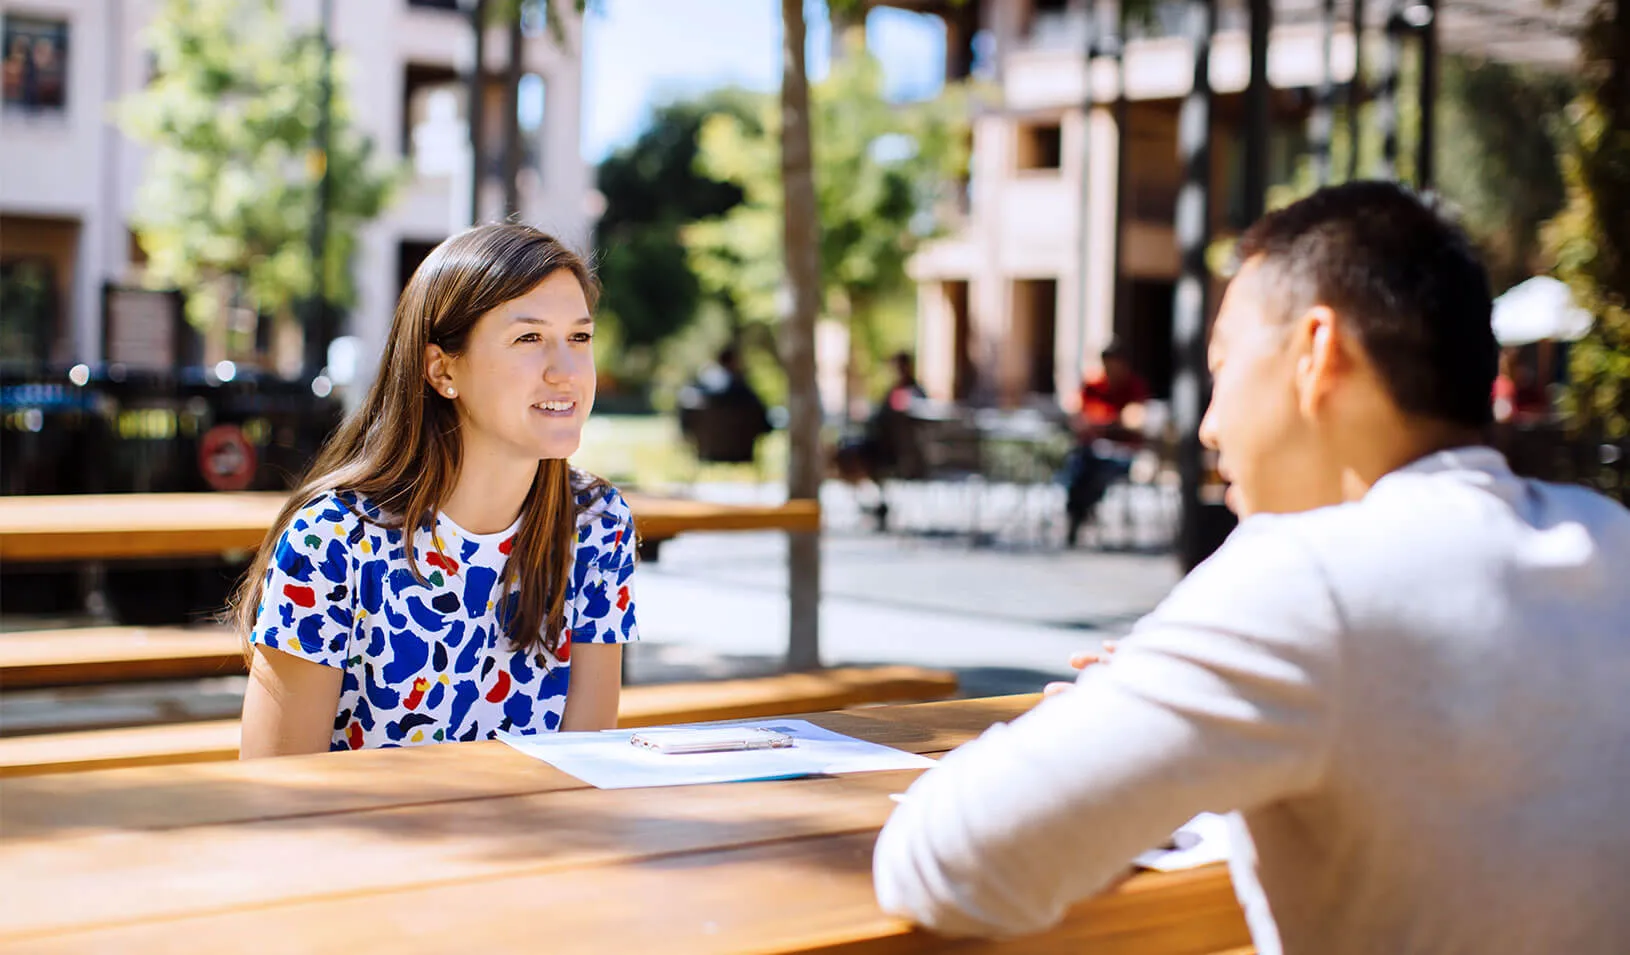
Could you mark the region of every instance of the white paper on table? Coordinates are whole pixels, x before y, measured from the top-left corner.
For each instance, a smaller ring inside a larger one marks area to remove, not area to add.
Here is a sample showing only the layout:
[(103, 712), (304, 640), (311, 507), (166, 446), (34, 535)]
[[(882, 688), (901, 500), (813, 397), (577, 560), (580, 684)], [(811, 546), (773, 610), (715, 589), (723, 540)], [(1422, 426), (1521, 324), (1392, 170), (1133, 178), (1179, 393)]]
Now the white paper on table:
[(935, 765), (932, 759), (835, 733), (802, 720), (769, 720), (733, 724), (766, 728), (794, 737), (793, 747), (698, 754), (665, 754), (632, 745), (629, 739), (640, 730), (631, 729), (519, 736), (500, 732), (496, 737), (522, 753), (545, 762), (600, 789), (609, 789), (688, 785), (787, 778), (814, 775), (925, 768)]
[(1173, 871), (1192, 868), (1225, 860), (1229, 857), (1230, 842), (1229, 825), (1227, 816), (1211, 813), (1201, 813), (1179, 828), (1172, 836), (1176, 849), (1151, 849), (1135, 858), (1134, 863), (1139, 866), (1160, 871)]

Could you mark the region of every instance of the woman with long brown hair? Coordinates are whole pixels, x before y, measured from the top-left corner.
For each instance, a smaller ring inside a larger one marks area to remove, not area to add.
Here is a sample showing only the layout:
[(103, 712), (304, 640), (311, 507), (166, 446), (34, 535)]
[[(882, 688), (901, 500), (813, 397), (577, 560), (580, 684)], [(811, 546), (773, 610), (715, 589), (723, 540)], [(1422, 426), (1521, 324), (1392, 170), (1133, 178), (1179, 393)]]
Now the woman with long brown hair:
[(628, 580), (634, 568), (634, 531), (627, 505), (614, 488), (567, 465), (595, 397), (592, 306), (598, 289), (584, 261), (549, 236), (525, 225), (499, 224), (476, 227), (442, 242), (416, 271), (400, 299), (379, 371), (363, 405), (332, 436), (292, 496), (241, 586), (233, 613), (247, 640), (251, 672), (243, 713), (242, 757), (490, 738), (495, 733), (601, 729), (616, 723), (622, 644), (637, 638)]

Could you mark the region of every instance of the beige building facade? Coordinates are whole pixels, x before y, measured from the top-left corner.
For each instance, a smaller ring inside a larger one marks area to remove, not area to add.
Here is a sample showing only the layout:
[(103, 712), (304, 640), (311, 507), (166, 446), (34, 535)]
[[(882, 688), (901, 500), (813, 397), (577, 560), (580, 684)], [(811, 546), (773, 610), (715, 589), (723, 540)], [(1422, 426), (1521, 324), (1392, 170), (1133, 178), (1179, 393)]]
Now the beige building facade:
[[(144, 86), (150, 69), (141, 34), (161, 6), (160, 0), (0, 0), (6, 47), (5, 107), (0, 110), (0, 265), (20, 296), (27, 282), (40, 287), (20, 299), (7, 322), (6, 349), (55, 366), (103, 360), (103, 288), (139, 282), (141, 254), (129, 227), (145, 156), (111, 121), (111, 104)], [(399, 157), (412, 171), (391, 207), (363, 230), (353, 269), (359, 294), (343, 330), (361, 339), (359, 375), (366, 380), (389, 326), (400, 287), (429, 248), (470, 221), (465, 85), (458, 78), (472, 58), (473, 32), (452, 0), (336, 0), (331, 35), (356, 123), (382, 156)], [(580, 157), (582, 22), (569, 16), (559, 24), (565, 42), (557, 46), (547, 29), (533, 29), (524, 41), (522, 115), (526, 160), (520, 179), (522, 218), (587, 251), (594, 221), (592, 170)], [(499, 216), (503, 192), (496, 176), (503, 112), (507, 33), (496, 28), (486, 36), (485, 180), (481, 218)], [(320, 0), (281, 0), (281, 13), (295, 30), (315, 26)]]
[[(1180, 265), (1173, 223), (1182, 173), (1176, 148), (1180, 106), (1194, 72), (1190, 49), (1178, 31), (1181, 5), (1158, 5), (1155, 25), (1127, 42), (1124, 73), (1106, 56), (1091, 64), (1094, 110), (1086, 117), (1085, 8), (1079, 1), (999, 0), (980, 4), (980, 28), (988, 38), (986, 73), (997, 89), (997, 102), (974, 118), (967, 209), (952, 234), (927, 246), (909, 266), (919, 288), (918, 365), (925, 388), (934, 398), (1016, 405), (1076, 405), (1076, 388), (1112, 338), (1123, 341), (1159, 396), (1171, 379), (1171, 308)], [(1244, 12), (1224, 6), (1211, 54), (1210, 75), (1214, 91), (1212, 157), (1213, 229), (1220, 235), (1238, 227), (1242, 147), (1239, 102), (1250, 72)], [(1302, 130), (1324, 67), (1323, 44), (1315, 23), (1281, 25), (1272, 32), (1268, 73), (1273, 89), (1272, 178), (1285, 178), (1304, 147)], [(1354, 71), (1351, 33), (1340, 27), (1333, 37), (1331, 64), (1336, 83), (1344, 83)]]

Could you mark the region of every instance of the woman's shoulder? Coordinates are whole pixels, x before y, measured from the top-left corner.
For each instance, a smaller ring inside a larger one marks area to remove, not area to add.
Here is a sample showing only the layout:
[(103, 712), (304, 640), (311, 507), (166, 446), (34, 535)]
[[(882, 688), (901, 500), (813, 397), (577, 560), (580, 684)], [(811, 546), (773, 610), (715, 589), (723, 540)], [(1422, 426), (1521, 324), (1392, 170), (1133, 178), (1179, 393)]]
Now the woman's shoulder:
[(610, 483), (587, 472), (573, 468), (571, 475), (578, 508), (577, 523), (580, 541), (599, 540), (603, 535), (608, 540), (616, 539), (616, 531), (632, 532), (634, 522), (632, 513), (626, 499), (618, 489)]
[(313, 537), (318, 541), (337, 540), (348, 545), (360, 540), (369, 525), (379, 525), (386, 520), (380, 508), (366, 496), (352, 490), (327, 490), (310, 495), (304, 503), (295, 510), (285, 531), (285, 537), (298, 538), (311, 546)]

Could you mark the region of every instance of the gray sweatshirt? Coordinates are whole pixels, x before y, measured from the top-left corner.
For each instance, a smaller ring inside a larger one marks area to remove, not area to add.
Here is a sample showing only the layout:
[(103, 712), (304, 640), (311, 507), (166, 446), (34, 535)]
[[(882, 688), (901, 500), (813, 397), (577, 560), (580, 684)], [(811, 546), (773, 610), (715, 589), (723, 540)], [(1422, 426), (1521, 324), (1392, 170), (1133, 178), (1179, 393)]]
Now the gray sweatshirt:
[(1043, 930), (1199, 811), (1241, 812), (1231, 873), (1260, 953), (1630, 953), (1630, 511), (1594, 492), (1518, 479), (1490, 448), (1467, 448), (1433, 455), (1384, 477), (1358, 502), (1295, 515), (1252, 517), (1136, 627), (1109, 662), (1085, 669), (1074, 687), (952, 753), (913, 785), (876, 843), (873, 878), (883, 908), (951, 935), (1009, 935)]

